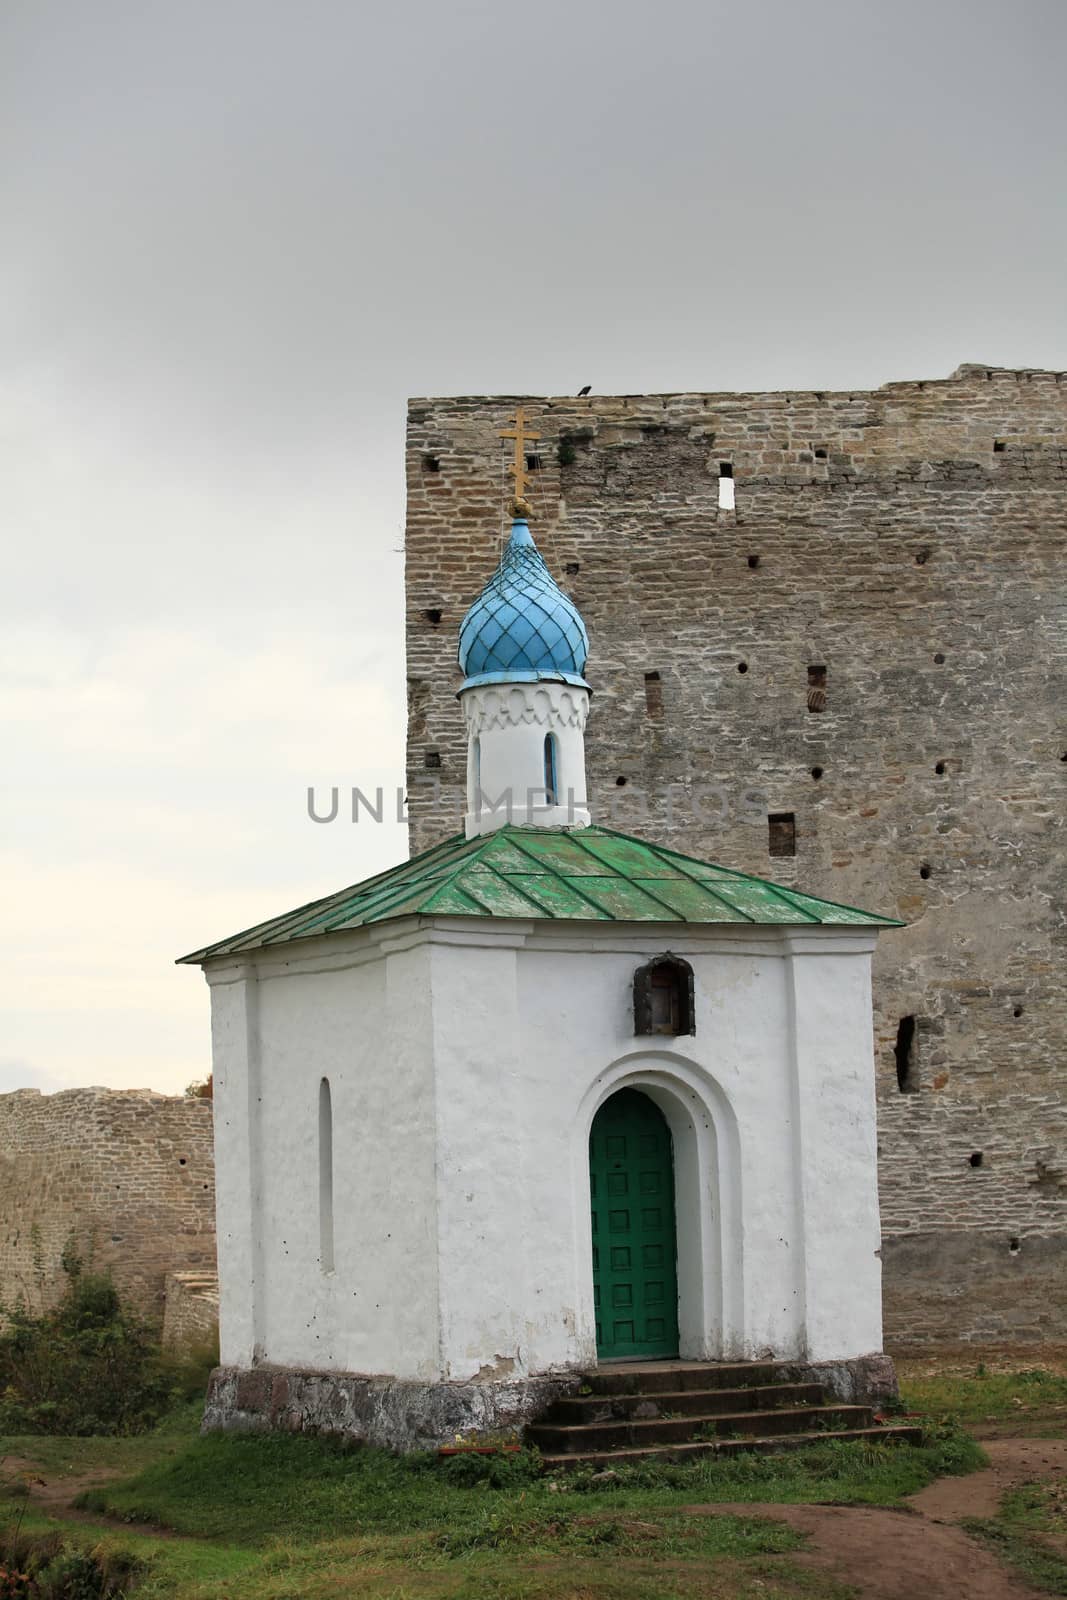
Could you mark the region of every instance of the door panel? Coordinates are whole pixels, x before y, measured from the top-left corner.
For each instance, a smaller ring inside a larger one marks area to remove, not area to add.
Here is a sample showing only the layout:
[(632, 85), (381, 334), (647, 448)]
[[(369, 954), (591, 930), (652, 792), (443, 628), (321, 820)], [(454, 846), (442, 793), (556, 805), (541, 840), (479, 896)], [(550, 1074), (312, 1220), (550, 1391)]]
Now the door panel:
[(590, 1137), (590, 1170), (597, 1347), (601, 1360), (645, 1356), (669, 1357), (678, 1355), (676, 1252), (673, 1164), (670, 1133), (663, 1115), (646, 1094), (626, 1088), (613, 1095), (595, 1115)]

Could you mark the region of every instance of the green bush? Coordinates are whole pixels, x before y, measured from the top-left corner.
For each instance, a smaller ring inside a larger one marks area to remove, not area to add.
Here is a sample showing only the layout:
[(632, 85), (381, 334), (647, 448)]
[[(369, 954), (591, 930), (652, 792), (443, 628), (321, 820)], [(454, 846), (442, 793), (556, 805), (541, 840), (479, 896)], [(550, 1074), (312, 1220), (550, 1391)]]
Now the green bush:
[(484, 1483), (491, 1488), (511, 1488), (538, 1481), (542, 1474), (541, 1456), (536, 1450), (524, 1449), (519, 1451), (485, 1455), (472, 1451), (462, 1451), (439, 1462), (437, 1457), (430, 1457), (430, 1463), (449, 1484), (471, 1486)]
[(199, 1384), (201, 1394), (206, 1376), (203, 1360), (165, 1356), (143, 1322), (122, 1305), (112, 1280), (107, 1275), (84, 1272), (76, 1258), (64, 1263), (69, 1278), (64, 1296), (53, 1310), (34, 1316), (22, 1305), (0, 1307), (7, 1323), (0, 1335), (0, 1434), (34, 1433), (80, 1435), (135, 1433), (150, 1427)]
[(126, 1593), (143, 1565), (129, 1553), (103, 1549), (86, 1550), (68, 1544), (60, 1534), (24, 1534), (17, 1531), (0, 1534), (0, 1600), (117, 1600)]

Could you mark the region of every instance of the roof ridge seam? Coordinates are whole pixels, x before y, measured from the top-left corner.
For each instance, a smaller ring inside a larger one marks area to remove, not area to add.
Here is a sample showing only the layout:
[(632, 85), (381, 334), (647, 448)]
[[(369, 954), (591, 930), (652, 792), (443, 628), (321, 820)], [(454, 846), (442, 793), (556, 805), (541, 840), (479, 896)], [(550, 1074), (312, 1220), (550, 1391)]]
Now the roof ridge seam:
[(641, 844), (645, 847), (697, 865), (712, 866), (729, 877), (760, 885), (780, 894), (789, 895), (799, 894), (807, 899), (873, 919), (872, 925), (878, 923), (894, 926), (906, 926), (898, 919), (891, 918), (842, 902), (838, 902), (825, 897), (808, 894), (801, 890), (792, 890), (769, 879), (727, 867), (717, 862), (704, 862), (670, 846), (653, 843), (645, 843), (621, 832), (598, 825), (599, 830), (618, 838)]
[[(753, 925), (757, 924), (757, 918), (751, 915), (742, 908), (734, 905), (722, 894), (715, 889), (707, 882), (699, 878), (693, 873), (689, 872), (687, 866), (682, 865), (677, 869), (682, 872), (690, 882), (694, 883), (705, 892)], [(676, 859), (682, 862), (688, 862), (691, 858), (677, 855)], [(655, 853), (659, 854), (661, 849), (653, 844), (652, 848)]]
[[(609, 910), (599, 906), (589, 895), (584, 893), (568, 881), (568, 887), (583, 901), (590, 906), (598, 913), (598, 917), (606, 917), (610, 920), (616, 921), (620, 920)], [(528, 850), (516, 839), (510, 840), (520, 852), (541, 869), (542, 875), (559, 877), (563, 874), (550, 873), (538, 857)]]
[[(546, 914), (556, 921), (555, 913), (541, 905), (533, 896), (528, 893), (519, 885), (510, 882), (507, 875), (487, 861), (483, 864), (488, 872), (505, 884), (508, 889), (518, 894), (532, 906), (541, 916)], [(461, 892), (476, 899), (469, 890), (459, 886)], [(488, 910), (489, 916), (493, 915), (492, 911)]]

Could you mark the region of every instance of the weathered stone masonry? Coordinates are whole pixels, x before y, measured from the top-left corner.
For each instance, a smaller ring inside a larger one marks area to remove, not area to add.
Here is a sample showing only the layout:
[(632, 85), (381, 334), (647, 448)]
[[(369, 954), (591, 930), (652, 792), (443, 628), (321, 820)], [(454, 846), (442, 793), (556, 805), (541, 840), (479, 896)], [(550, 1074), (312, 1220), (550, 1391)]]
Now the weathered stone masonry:
[(93, 1269), (111, 1271), (120, 1293), (158, 1329), (163, 1323), (165, 1276), (183, 1268), (215, 1273), (214, 1179), (211, 1101), (136, 1091), (83, 1088), (45, 1096), (31, 1088), (0, 1096), (0, 1301), (23, 1299), (32, 1310), (42, 1309), (57, 1300), (65, 1282), (60, 1260), (70, 1239)]
[[(571, 591), (590, 627), (594, 692), (586, 749), (596, 819), (839, 900), (901, 916), (908, 928), (880, 940), (875, 978), (887, 1339), (894, 1344), (1063, 1338), (1067, 1305), (1067, 1140), (1061, 799), (1067, 768), (1060, 671), (1065, 641), (1059, 564), (1067, 528), (1067, 383), (1063, 374), (965, 366), (945, 381), (892, 383), (870, 393), (697, 394), (522, 400), (540, 432), (533, 490), (534, 532), (553, 573)], [(456, 626), (491, 568), (506, 495), (500, 431), (514, 413), (516, 397), (413, 400), (409, 407), (407, 557), (410, 800), (416, 849), (454, 830), (429, 787), (436, 780), (457, 802), (465, 777), (465, 734), (454, 696)], [(717, 509), (724, 464), (735, 477), (736, 511)]]

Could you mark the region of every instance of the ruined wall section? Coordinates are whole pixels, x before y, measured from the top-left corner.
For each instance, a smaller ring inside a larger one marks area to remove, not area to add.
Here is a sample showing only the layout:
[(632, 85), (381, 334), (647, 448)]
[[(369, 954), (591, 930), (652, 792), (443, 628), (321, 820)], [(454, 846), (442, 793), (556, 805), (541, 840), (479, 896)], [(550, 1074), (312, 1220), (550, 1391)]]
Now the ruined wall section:
[(162, 1325), (166, 1274), (181, 1268), (215, 1270), (215, 1237), (212, 1102), (149, 1092), (86, 1088), (45, 1095), (31, 1088), (0, 1096), (0, 1301), (9, 1303), (21, 1297), (33, 1311), (54, 1304), (66, 1283), (60, 1260), (70, 1240), (91, 1268), (110, 1271), (121, 1294), (157, 1328)]
[[(1067, 385), (1063, 374), (963, 366), (948, 380), (891, 384), (870, 393), (769, 393), (522, 399), (537, 428), (532, 528), (552, 572), (580, 606), (591, 635), (588, 765), (595, 819), (824, 896), (901, 917), (908, 927), (880, 939), (875, 976), (887, 1337), (898, 1343), (1061, 1337), (1067, 1305), (1067, 1146), (1062, 792), (1067, 773), (1062, 556), (1067, 525)], [(407, 563), (410, 799), (414, 850), (455, 830), (466, 764), (455, 655), (458, 622), (491, 571), (506, 529), (505, 447), (496, 436), (513, 415), (517, 397), (413, 400), (409, 408)], [(771, 855), (769, 815), (793, 818), (795, 856)], [(722, 467), (733, 471), (737, 509), (718, 509)], [(452, 810), (433, 799), (439, 782)]]

